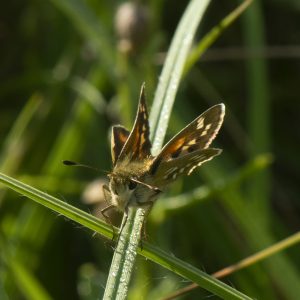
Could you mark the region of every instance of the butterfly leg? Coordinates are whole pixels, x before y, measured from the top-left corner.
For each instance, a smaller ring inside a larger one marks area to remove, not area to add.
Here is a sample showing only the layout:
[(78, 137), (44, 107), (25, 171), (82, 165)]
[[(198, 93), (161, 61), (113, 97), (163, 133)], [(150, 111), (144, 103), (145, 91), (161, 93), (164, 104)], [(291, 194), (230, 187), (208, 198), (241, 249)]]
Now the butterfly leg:
[(104, 198), (108, 206), (107, 206), (101, 210), (101, 213), (105, 220), (109, 225), (111, 225), (113, 232), (113, 240), (115, 239), (116, 233), (113, 225), (111, 221), (109, 216), (105, 213), (108, 212), (110, 210), (115, 208), (115, 206), (111, 204), (110, 205), (109, 199), (111, 198), (110, 193), (110, 191), (107, 185), (103, 185), (102, 187)]

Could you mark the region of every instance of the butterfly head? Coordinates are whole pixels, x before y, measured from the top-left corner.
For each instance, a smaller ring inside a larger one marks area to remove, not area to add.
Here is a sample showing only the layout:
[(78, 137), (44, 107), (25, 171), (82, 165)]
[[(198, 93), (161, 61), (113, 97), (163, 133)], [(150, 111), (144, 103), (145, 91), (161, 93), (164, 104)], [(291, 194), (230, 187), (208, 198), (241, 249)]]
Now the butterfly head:
[(123, 170), (114, 170), (116, 171), (109, 174), (109, 188), (111, 195), (111, 200), (113, 205), (119, 208), (119, 210), (123, 211), (127, 208), (129, 204), (138, 206), (142, 203), (144, 198), (154, 197), (158, 195), (161, 191), (160, 189), (147, 183), (147, 178), (144, 176), (137, 176), (137, 173), (129, 173)]
[(122, 176), (111, 173), (109, 176), (110, 180), (109, 183), (109, 187), (111, 194), (111, 200), (113, 205), (117, 207), (122, 211), (127, 207), (129, 202), (133, 200), (130, 200), (136, 196), (134, 194), (137, 187), (137, 182), (131, 179), (127, 176)]

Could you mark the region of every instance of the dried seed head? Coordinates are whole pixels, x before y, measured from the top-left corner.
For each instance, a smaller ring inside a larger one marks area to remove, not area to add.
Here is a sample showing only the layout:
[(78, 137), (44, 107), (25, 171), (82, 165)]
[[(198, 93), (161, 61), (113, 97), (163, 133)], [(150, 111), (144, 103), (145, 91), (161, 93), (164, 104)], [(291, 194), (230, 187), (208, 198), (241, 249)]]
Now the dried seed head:
[(89, 183), (83, 192), (82, 197), (82, 202), (89, 205), (98, 204), (104, 202), (106, 202), (105, 201), (102, 189), (103, 184), (107, 184), (107, 180), (100, 178)]
[(147, 8), (139, 4), (128, 2), (126, 2), (120, 5), (116, 13), (115, 20), (115, 29), (119, 40), (118, 45), (119, 50), (124, 53), (131, 53), (141, 46), (145, 40), (147, 36), (149, 19), (149, 14)]
[[(103, 208), (107, 207), (108, 203), (108, 199), (105, 199), (105, 198), (102, 187), (105, 184), (107, 184), (107, 180), (103, 178), (99, 178), (89, 183), (85, 189), (82, 194), (82, 203), (83, 203), (89, 206), (93, 215), (101, 219), (105, 219), (101, 212)], [(121, 217), (120, 213), (116, 210), (112, 209), (108, 211), (107, 212), (106, 214), (109, 218), (111, 223), (116, 226), (120, 225)]]

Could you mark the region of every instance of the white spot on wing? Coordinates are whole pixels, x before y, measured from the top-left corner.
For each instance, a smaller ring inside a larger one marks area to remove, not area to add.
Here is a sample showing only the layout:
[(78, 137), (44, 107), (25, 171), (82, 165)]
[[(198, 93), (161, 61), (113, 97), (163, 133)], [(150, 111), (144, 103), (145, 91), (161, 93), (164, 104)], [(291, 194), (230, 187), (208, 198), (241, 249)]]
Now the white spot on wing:
[(198, 130), (202, 128), (204, 125), (204, 118), (201, 117), (197, 122), (197, 127), (196, 127)]
[(174, 172), (178, 170), (178, 168), (176, 167), (172, 167), (174, 168), (170, 168), (170, 169), (166, 171), (166, 175), (169, 175)]
[(197, 166), (198, 165), (194, 166), (189, 170), (188, 175), (190, 175)]
[(205, 136), (207, 134), (207, 130), (204, 130), (201, 134), (200, 136)]
[(209, 130), (211, 128), (212, 124), (210, 123), (206, 125), (205, 130)]
[(193, 139), (189, 141), (188, 144), (188, 145), (192, 145), (196, 144), (196, 139)]

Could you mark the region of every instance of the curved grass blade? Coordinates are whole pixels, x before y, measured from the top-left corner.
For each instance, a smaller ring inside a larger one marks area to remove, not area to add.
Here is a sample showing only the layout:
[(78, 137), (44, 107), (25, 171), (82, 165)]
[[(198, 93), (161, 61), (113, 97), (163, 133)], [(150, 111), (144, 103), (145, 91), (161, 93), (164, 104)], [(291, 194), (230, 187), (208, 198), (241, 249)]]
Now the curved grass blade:
[(165, 135), (168, 123), (179, 83), (186, 60), (197, 28), (210, 1), (208, 0), (192, 0), (186, 9), (177, 28), (167, 55), (166, 59), (155, 94), (149, 119), (151, 131), (151, 139), (153, 143), (152, 151), (154, 155), (161, 149)]
[[(8, 176), (0, 173), (0, 182), (4, 184), (9, 188), (31, 199), (44, 206), (49, 208), (55, 212), (60, 214), (102, 235), (107, 238), (112, 239), (113, 235), (112, 228), (104, 222), (97, 218), (77, 208), (41, 191)], [(225, 299), (250, 299), (250, 298), (227, 285), (215, 279), (207, 274), (171, 255), (147, 243), (143, 243), (143, 249), (138, 250), (140, 254), (168, 269), (198, 284), (205, 289)], [(127, 252), (127, 256), (132, 253)]]
[[(211, 275), (217, 278), (222, 278), (252, 265), (261, 261), (283, 250), (300, 242), (300, 232), (297, 232), (289, 237), (282, 240), (277, 243), (258, 252), (242, 260), (237, 263), (224, 268)], [(194, 283), (176, 291), (163, 299), (164, 300), (168, 300), (175, 299), (180, 296), (182, 296), (195, 289), (200, 286)]]
[(199, 59), (204, 53), (220, 36), (224, 31), (226, 29), (245, 11), (252, 2), (252, 0), (245, 0), (235, 9), (231, 12), (217, 25), (210, 30), (201, 40), (198, 44), (192, 51), (188, 57), (184, 69), (183, 74), (183, 78), (187, 74), (192, 67)]
[[(152, 153), (155, 154), (161, 149), (175, 97), (182, 72), (194, 36), (199, 23), (210, 1), (208, 0), (191, 0), (186, 9), (175, 32), (160, 78), (156, 91), (149, 120), (151, 131), (150, 138), (152, 141)], [(116, 297), (121, 300), (126, 297), (131, 276), (134, 266), (138, 246), (140, 242), (142, 229), (145, 218), (148, 214), (149, 207), (140, 207), (136, 209), (129, 208), (129, 215), (122, 220), (126, 223), (120, 235), (118, 244), (114, 254), (104, 295), (103, 299), (111, 299)]]
[(4, 174), (0, 173), (0, 182), (4, 184), (11, 189), (21, 194), (54, 211), (74, 221), (79, 223), (84, 226), (101, 234), (110, 239), (113, 237), (112, 228), (103, 221), (83, 211), (48, 194), (30, 186), (15, 179)]

